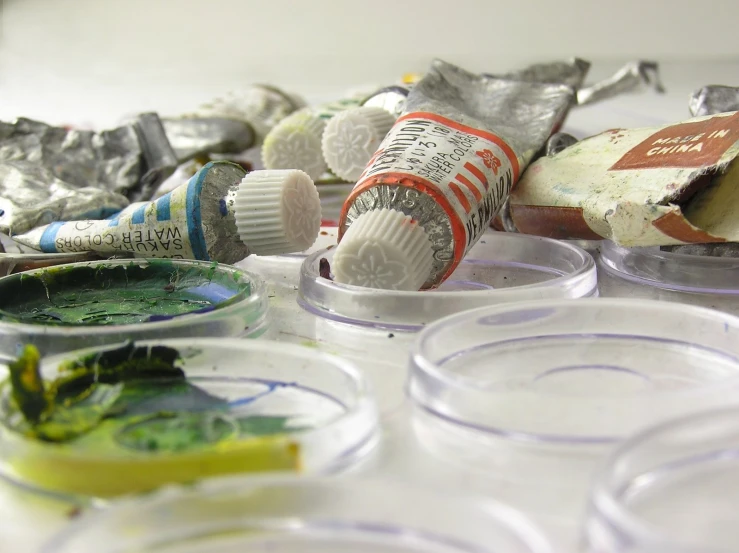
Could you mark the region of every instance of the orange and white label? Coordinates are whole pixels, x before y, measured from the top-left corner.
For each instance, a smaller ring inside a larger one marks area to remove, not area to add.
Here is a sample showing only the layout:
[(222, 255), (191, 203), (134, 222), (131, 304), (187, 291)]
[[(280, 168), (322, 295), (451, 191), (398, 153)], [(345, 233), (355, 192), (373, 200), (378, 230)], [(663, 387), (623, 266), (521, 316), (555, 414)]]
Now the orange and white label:
[(455, 259), (460, 260), (482, 235), (507, 198), (514, 183), (518, 180), (520, 169), (518, 159), (509, 145), (492, 133), (461, 124), (453, 120), (433, 113), (415, 112), (400, 117), (379, 147), (351, 194), (349, 201), (380, 181), (384, 184), (394, 184), (381, 177), (392, 174), (393, 180), (401, 181), (406, 176), (423, 191), (437, 198), (450, 219), (455, 240)]

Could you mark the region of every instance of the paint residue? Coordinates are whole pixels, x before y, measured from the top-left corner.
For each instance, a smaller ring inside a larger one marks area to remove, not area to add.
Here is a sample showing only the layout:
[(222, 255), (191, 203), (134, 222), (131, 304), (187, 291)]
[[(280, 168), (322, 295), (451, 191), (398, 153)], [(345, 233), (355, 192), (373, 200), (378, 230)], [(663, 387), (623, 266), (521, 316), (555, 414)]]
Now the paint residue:
[(31, 324), (85, 326), (132, 324), (165, 320), (182, 315), (205, 312), (228, 305), (250, 294), (250, 282), (235, 274), (219, 272), (217, 263), (180, 265), (167, 260), (150, 260), (144, 263), (112, 264), (89, 264), (70, 267), (53, 267), (6, 279), (0, 291), (0, 320), (20, 322)]
[(295, 383), (265, 382), (263, 390), (235, 400), (228, 400), (209, 393), (186, 379), (185, 374), (177, 364), (181, 356), (177, 350), (165, 346), (139, 347), (130, 344), (60, 364), (58, 377), (52, 381), (44, 382), (40, 373), (40, 355), (34, 346), (26, 346), (22, 355), (10, 365), (12, 408), (5, 418), (11, 428), (29, 437), (48, 442), (63, 443), (74, 442), (87, 447), (109, 442), (111, 437), (119, 446), (146, 451), (162, 451), (179, 452), (226, 440), (284, 432), (288, 430), (288, 417), (236, 413), (233, 409), (249, 405), (283, 387), (292, 387)]

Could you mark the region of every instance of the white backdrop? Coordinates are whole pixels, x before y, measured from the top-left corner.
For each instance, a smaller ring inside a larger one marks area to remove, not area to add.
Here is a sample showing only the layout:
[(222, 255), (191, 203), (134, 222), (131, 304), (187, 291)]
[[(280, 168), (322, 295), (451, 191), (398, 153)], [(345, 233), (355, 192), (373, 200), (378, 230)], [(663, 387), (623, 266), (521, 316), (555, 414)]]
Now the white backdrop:
[(3, 0), (2, 33), (0, 40), (0, 118), (25, 115), (53, 122), (112, 124), (121, 113), (149, 109), (172, 112), (191, 107), (194, 102), (253, 81), (270, 81), (315, 97), (365, 83), (387, 84), (406, 71), (422, 71), (432, 57), (438, 56), (477, 71), (503, 71), (529, 62), (578, 55), (594, 61), (622, 61), (643, 56), (664, 61), (739, 60), (736, 24), (739, 19), (739, 2), (732, 0), (620, 0), (612, 3), (599, 0), (447, 0), (292, 0)]

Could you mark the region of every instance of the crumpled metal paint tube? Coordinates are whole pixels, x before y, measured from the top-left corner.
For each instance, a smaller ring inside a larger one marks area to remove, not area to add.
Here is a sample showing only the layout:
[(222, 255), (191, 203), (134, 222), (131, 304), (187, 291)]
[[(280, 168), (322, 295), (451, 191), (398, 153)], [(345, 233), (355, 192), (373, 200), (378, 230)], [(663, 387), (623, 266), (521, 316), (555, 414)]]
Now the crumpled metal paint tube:
[(196, 156), (217, 153), (239, 153), (261, 143), (273, 127), (286, 117), (297, 110), (305, 107), (305, 102), (298, 96), (267, 85), (253, 85), (243, 90), (230, 93), (198, 107), (193, 112), (177, 118), (167, 118), (163, 120), (167, 135), (180, 162), (186, 161)]
[[(693, 116), (709, 115), (731, 111), (739, 111), (739, 87), (734, 87), (718, 85), (709, 85), (696, 90), (691, 96), (689, 102), (689, 110)], [(660, 250), (683, 254), (716, 257), (726, 257), (739, 258), (739, 242), (716, 243), (661, 246)]]
[(540, 158), (530, 166), (510, 196), (510, 217), (519, 232), (563, 239), (609, 239), (623, 246), (656, 246), (739, 241), (739, 128), (739, 111), (695, 118), (670, 126), (638, 129), (614, 129), (579, 142), (555, 155)]
[(284, 91), (274, 86), (262, 84), (256, 84), (239, 91), (230, 93), (198, 107), (193, 114), (194, 117), (205, 117), (228, 118), (247, 122), (252, 128), (254, 132), (255, 144), (261, 144), (268, 133), (282, 120), (299, 109), (306, 107), (306, 102), (298, 95)]
[(192, 159), (196, 157), (213, 153), (237, 153), (246, 150), (255, 144), (255, 135), (251, 126), (247, 122), (226, 118), (194, 118), (166, 119), (163, 122), (168, 139), (177, 156), (177, 160), (181, 163)]
[(435, 287), (451, 274), (469, 249), (483, 234), (527, 164), (544, 144), (573, 101), (574, 89), (565, 85), (533, 83), (479, 76), (437, 59), (409, 95), (405, 111), (385, 138), (343, 207), (340, 224), (340, 242), (334, 257), (333, 271), (337, 282), (391, 289), (410, 290)]
[(140, 114), (134, 121), (115, 129), (99, 132), (54, 127), (41, 122), (21, 118), (13, 123), (0, 122), (0, 232), (7, 234), (24, 232), (34, 227), (56, 221), (108, 216), (127, 206), (130, 201), (148, 198), (162, 180), (166, 179), (176, 168), (176, 157), (169, 144), (158, 116), (152, 113)]
[(482, 74), (487, 77), (509, 79), (530, 82), (557, 84), (564, 84), (572, 87), (576, 90), (582, 87), (587, 74), (591, 66), (590, 62), (580, 58), (572, 58), (566, 61), (559, 61), (539, 63), (533, 64), (523, 69), (499, 75), (488, 73)]
[(577, 105), (584, 105), (602, 101), (624, 93), (632, 92), (644, 87), (649, 87), (660, 93), (664, 93), (665, 89), (660, 79), (658, 62), (650, 61), (630, 61), (611, 76), (589, 86), (580, 88), (577, 93)]
[[(356, 182), (367, 164), (383, 139), (401, 113), (412, 86), (391, 86), (380, 90), (365, 100), (362, 106), (344, 111), (330, 120), (326, 126), (323, 136), (323, 155), (332, 172), (350, 182)], [(581, 86), (590, 67), (590, 63), (577, 57), (569, 60), (534, 64), (521, 70), (498, 76), (491, 74), (482, 74), (486, 77), (544, 83), (569, 85), (576, 90)]]
[(114, 217), (106, 220), (91, 220), (51, 224), (14, 237), (17, 242), (47, 253), (91, 251), (106, 253), (130, 253), (142, 257), (177, 258), (234, 263), (253, 253), (264, 255), (302, 251), (314, 243), (320, 229), (321, 211), (318, 193), (311, 179), (301, 171), (293, 170), (245, 172), (241, 166), (226, 161), (208, 162), (185, 184), (155, 201), (133, 204)]
[(691, 95), (689, 102), (689, 107), (690, 113), (694, 116), (700, 116), (732, 111), (739, 111), (739, 87), (734, 87), (718, 85), (711, 85), (700, 88)]

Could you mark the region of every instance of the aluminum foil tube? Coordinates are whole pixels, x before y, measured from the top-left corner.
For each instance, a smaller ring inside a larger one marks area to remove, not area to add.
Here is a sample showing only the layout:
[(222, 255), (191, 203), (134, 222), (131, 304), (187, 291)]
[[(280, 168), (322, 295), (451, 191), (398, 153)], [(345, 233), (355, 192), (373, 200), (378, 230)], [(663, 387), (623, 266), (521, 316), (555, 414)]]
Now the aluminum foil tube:
[(130, 200), (139, 200), (152, 192), (159, 183), (173, 172), (176, 166), (176, 158), (168, 143), (162, 126), (156, 114), (141, 114), (134, 121), (115, 129), (99, 132), (61, 128), (21, 117), (13, 123), (0, 122), (0, 232), (11, 234), (21, 233), (35, 227), (56, 221), (106, 217), (126, 207)]
[(344, 205), (340, 222), (341, 236), (365, 212), (387, 208), (409, 215), (426, 231), (433, 250), (433, 265), (423, 288), (433, 288), (450, 275), (471, 246), (475, 244), (505, 201), (512, 187), (528, 164), (545, 143), (573, 101), (575, 91), (567, 85), (537, 83), (479, 76), (440, 60), (435, 60), (429, 71), (409, 94), (405, 110), (380, 146)]

